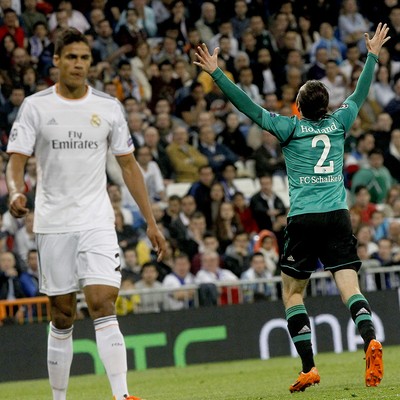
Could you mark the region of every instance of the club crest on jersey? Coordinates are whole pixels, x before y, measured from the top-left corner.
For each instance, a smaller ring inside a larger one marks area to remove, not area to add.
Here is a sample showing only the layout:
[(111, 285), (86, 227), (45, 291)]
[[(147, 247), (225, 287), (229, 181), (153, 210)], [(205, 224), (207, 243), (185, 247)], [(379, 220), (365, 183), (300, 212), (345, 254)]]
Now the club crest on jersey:
[(93, 114), (91, 118), (90, 122), (93, 127), (99, 127), (101, 125), (101, 121), (100, 117), (96, 114)]

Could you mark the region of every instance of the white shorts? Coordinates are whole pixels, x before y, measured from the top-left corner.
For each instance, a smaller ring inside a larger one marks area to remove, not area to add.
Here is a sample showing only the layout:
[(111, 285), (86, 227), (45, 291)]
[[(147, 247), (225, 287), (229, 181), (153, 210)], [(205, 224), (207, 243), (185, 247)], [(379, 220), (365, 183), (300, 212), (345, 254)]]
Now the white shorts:
[(100, 228), (85, 231), (68, 233), (52, 234), (36, 234), (40, 274), (39, 281), (40, 291), (49, 296), (61, 295), (75, 292), (88, 285), (107, 285), (119, 288), (121, 281), (119, 249), (115, 228)]

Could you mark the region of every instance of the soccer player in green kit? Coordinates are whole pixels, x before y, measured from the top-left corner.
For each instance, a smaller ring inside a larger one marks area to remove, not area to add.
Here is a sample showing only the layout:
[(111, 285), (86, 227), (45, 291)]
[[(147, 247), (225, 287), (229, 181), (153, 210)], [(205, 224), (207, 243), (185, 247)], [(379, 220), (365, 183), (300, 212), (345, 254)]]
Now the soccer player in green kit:
[(326, 270), (332, 273), (344, 303), (346, 304), (364, 342), (366, 364), (365, 381), (366, 386), (378, 386), (383, 376), (382, 345), (376, 338), (375, 329), (371, 319), (371, 308), (359, 288), (357, 273), (361, 265), (356, 250), (356, 240), (352, 233), (342, 172), (345, 135), (352, 125), (368, 93), (381, 47), (389, 40), (387, 25), (379, 23), (372, 39), (366, 32), (365, 40), (368, 51), (367, 60), (354, 91), (334, 113), (328, 114), (329, 95), (326, 88), (321, 82), (314, 80), (308, 81), (301, 87), (297, 96), (296, 103), (302, 117), (285, 117), (269, 111), (254, 103), (249, 97), (227, 78), (217, 66), (218, 47), (211, 56), (205, 44), (198, 47), (194, 63), (210, 74), (227, 98), (242, 112), (263, 129), (273, 134), (280, 142), (285, 158), (289, 182), (290, 208), (285, 236), (285, 247), (281, 262), (284, 303), (289, 332), (302, 362), (302, 370), (297, 379), (288, 389), (292, 392), (304, 391), (308, 387), (320, 382), (320, 376), (315, 366), (312, 348), (310, 322), (304, 303), (304, 296), (310, 275), (315, 271), (318, 258)]

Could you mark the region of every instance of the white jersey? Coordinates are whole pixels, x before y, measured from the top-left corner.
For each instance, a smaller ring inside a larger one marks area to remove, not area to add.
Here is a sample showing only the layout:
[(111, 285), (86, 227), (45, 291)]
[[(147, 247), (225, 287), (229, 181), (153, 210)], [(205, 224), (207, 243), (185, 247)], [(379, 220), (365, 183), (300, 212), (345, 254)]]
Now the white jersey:
[(122, 106), (116, 99), (89, 87), (87, 93), (83, 98), (75, 100), (65, 99), (56, 93), (56, 85), (25, 98), (10, 134), (7, 153), (19, 153), (30, 156), (35, 153), (37, 161), (37, 180), (35, 208), (34, 231), (38, 233), (60, 233), (80, 231), (103, 227), (114, 226), (114, 213), (106, 189), (106, 159), (108, 146), (115, 156), (133, 153), (133, 146)]

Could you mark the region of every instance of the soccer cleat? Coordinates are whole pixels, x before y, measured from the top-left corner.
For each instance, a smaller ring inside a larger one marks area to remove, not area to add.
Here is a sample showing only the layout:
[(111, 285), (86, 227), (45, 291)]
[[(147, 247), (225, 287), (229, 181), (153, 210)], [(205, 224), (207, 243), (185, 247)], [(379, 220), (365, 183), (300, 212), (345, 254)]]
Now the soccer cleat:
[(383, 363), (382, 354), (383, 352), (381, 343), (373, 338), (369, 344), (365, 356), (366, 363), (365, 382), (366, 386), (378, 386), (383, 378)]
[[(127, 395), (124, 396), (125, 400), (145, 400), (140, 398), (139, 397), (133, 396), (125, 396)], [(114, 395), (113, 400), (117, 400), (115, 396)]]
[(307, 387), (320, 383), (320, 376), (315, 366), (307, 373), (301, 372), (295, 383), (290, 386), (289, 389), (291, 393), (296, 392), (304, 391)]

